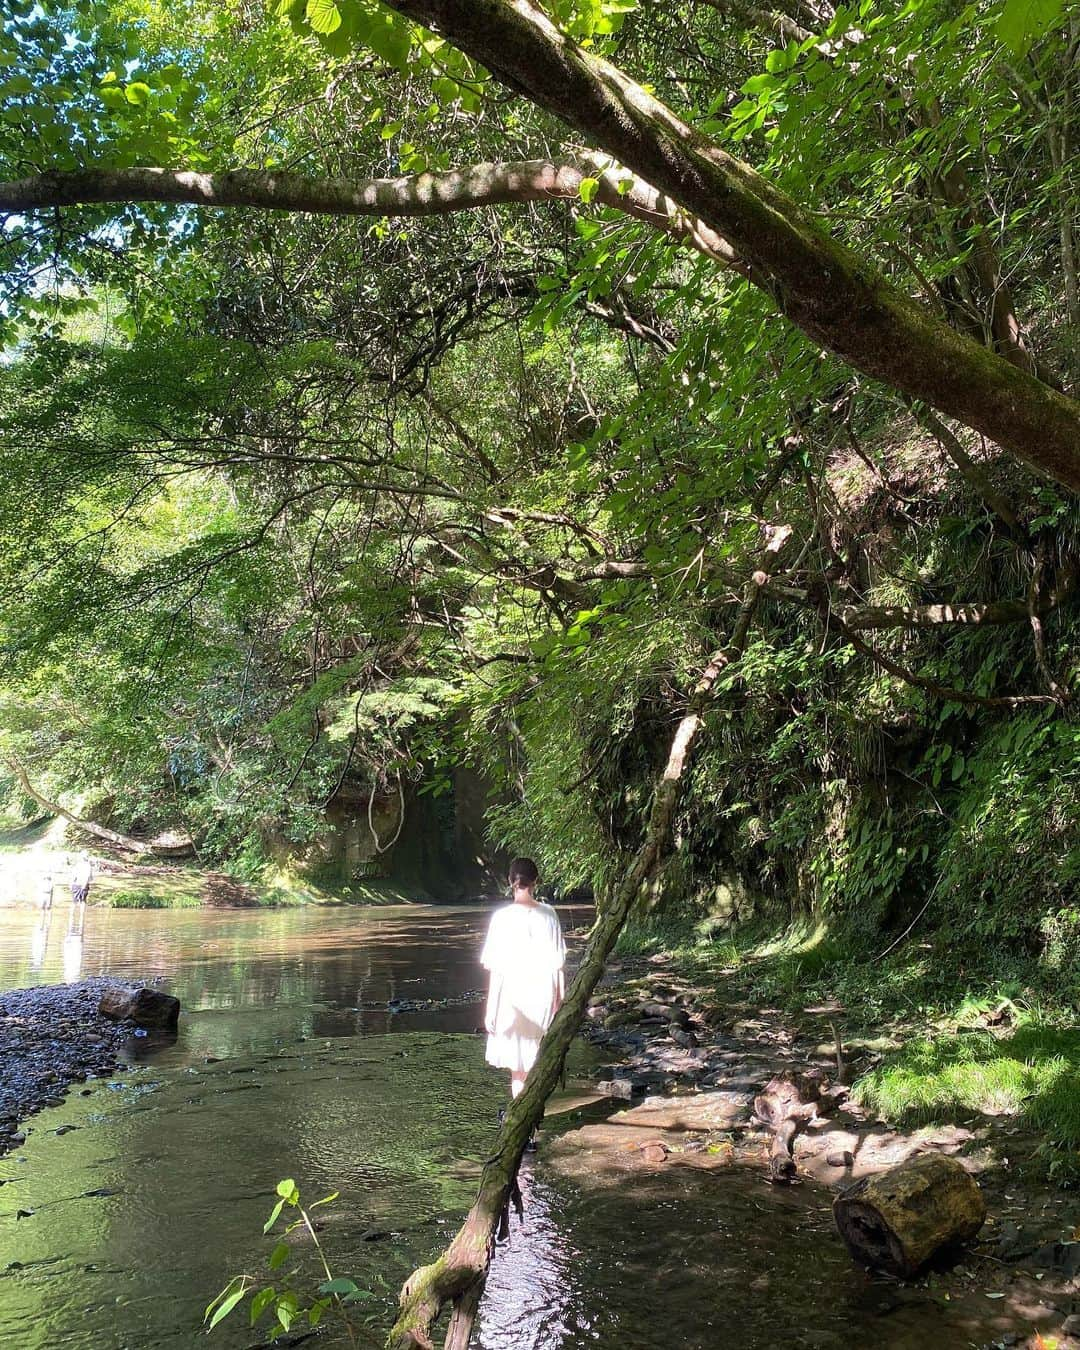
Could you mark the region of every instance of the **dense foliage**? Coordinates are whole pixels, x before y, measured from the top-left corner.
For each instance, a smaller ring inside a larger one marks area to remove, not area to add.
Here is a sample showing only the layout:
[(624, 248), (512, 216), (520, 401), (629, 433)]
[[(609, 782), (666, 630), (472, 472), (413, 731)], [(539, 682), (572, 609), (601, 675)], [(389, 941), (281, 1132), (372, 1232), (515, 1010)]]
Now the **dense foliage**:
[[(535, 855), (558, 884), (607, 886), (636, 842), (672, 728), (709, 653), (724, 645), (749, 579), (775, 556), (744, 651), (722, 676), (677, 822), (675, 847), (643, 901), (732, 917), (815, 913), (869, 942), (916, 919), (955, 936), (1001, 939), (1071, 967), (1080, 931), (1080, 729), (1075, 721), (1077, 498), (910, 395), (863, 377), (782, 318), (785, 298), (600, 196), (603, 167), (582, 173), (572, 197), (443, 215), (348, 217), (127, 202), (8, 214), (4, 228), (6, 360), (0, 370), (0, 458), (3, 462), (0, 750), (46, 794), (129, 829), (184, 822), (204, 853), (254, 870), (272, 849), (316, 838), (343, 791), (385, 797), (452, 792), (454, 764), (472, 764), (492, 787), (492, 837)], [(1078, 360), (1075, 128), (1080, 16), (1057, 5), (924, 0), (850, 7), (796, 0), (775, 10), (723, 0), (648, 7), (584, 0), (553, 7), (566, 30), (649, 85), (684, 117), (812, 210), (816, 221), (929, 312), (1050, 385), (1075, 394)], [(0, 31), (0, 178), (82, 167), (282, 170), (356, 181), (482, 162), (582, 160), (583, 147), (536, 104), (511, 96), (453, 44), (372, 3), (178, 5), (85, 0), (77, 5), (14, 3)]]

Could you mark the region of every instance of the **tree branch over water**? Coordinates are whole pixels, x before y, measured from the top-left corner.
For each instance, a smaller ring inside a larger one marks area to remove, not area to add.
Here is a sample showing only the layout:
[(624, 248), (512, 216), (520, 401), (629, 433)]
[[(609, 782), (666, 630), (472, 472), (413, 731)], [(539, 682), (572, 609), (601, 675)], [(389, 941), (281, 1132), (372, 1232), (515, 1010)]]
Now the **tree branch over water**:
[(482, 163), (444, 171), (365, 180), (315, 177), (279, 170), (235, 170), (207, 173), (151, 167), (50, 172), (0, 184), (0, 215), (97, 203), (156, 202), (217, 208), (254, 208), (339, 216), (428, 217), (515, 203), (582, 202), (584, 196), (660, 230), (722, 265), (748, 275), (750, 270), (722, 237), (669, 198), (604, 156), (583, 153), (576, 162), (557, 163), (542, 159), (505, 163)]

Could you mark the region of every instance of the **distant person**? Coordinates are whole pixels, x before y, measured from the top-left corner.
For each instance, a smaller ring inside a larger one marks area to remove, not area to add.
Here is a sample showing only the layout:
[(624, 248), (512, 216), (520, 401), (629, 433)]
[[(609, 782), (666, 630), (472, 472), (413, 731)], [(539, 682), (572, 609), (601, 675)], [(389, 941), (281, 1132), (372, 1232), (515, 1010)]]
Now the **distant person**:
[(40, 878), (38, 891), (39, 905), (42, 910), (50, 910), (52, 906), (54, 883), (51, 872), (46, 872)]
[(71, 878), (71, 892), (73, 904), (86, 904), (90, 886), (95, 876), (94, 866), (87, 852), (83, 851), (76, 862)]
[(564, 996), (565, 945), (558, 916), (550, 905), (536, 901), (535, 892), (539, 877), (536, 864), (529, 858), (516, 858), (508, 868), (512, 902), (497, 909), (491, 917), (480, 960), (491, 976), (485, 1018), (487, 1063), (510, 1071), (510, 1094), (515, 1099), (523, 1089), (527, 1075), (536, 1060), (540, 1042)]

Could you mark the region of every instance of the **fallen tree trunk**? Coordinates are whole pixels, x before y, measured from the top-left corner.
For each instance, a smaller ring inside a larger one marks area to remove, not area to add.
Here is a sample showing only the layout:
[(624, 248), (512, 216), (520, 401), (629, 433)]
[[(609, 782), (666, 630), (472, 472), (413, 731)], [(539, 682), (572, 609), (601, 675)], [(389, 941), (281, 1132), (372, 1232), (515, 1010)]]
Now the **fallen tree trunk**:
[(937, 1252), (970, 1240), (979, 1231), (986, 1217), (986, 1203), (976, 1182), (957, 1160), (940, 1154), (922, 1154), (874, 1177), (859, 1182), (834, 1202), (834, 1217), (840, 1233), (858, 1263), (908, 1279), (919, 1271)]
[(122, 850), (140, 855), (165, 856), (185, 856), (194, 853), (194, 843), (186, 833), (177, 838), (171, 835), (161, 842), (140, 840), (77, 816), (59, 804), (46, 798), (32, 783), (25, 768), (19, 761), (10, 758), (4, 761), (24, 792), (48, 813), (62, 818), (79, 829), (105, 841)]
[[(486, 1277), (495, 1231), (508, 1206), (526, 1143), (542, 1119), (546, 1101), (559, 1082), (566, 1055), (602, 974), (608, 957), (643, 886), (669, 847), (673, 819), (705, 708), (723, 671), (742, 654), (766, 573), (758, 572), (746, 586), (729, 644), (711, 657), (691, 696), (688, 708), (673, 736), (666, 765), (657, 782), (644, 838), (595, 926), (576, 975), (548, 1031), (522, 1093), (510, 1103), (493, 1152), (484, 1165), (476, 1201), (447, 1249), (431, 1264), (414, 1271), (401, 1291), (399, 1317), (388, 1338), (386, 1350), (431, 1350), (433, 1326), (447, 1302), (455, 1306), (444, 1348), (457, 1350), (466, 1345)], [(788, 536), (781, 534), (771, 551), (775, 552)]]
[(834, 1104), (829, 1082), (823, 1071), (811, 1070), (804, 1073), (788, 1071), (771, 1081), (754, 1100), (754, 1112), (758, 1119), (772, 1127), (774, 1133), (770, 1153), (770, 1180), (785, 1185), (795, 1179), (794, 1144), (797, 1134), (818, 1117), (830, 1113)]

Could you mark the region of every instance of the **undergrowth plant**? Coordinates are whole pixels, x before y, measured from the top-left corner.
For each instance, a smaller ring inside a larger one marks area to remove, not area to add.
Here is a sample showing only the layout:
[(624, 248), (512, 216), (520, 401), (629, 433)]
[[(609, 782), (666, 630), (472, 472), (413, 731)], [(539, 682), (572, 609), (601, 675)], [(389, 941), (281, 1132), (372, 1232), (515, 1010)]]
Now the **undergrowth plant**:
[[(203, 1321), (210, 1333), (248, 1300), (250, 1326), (254, 1328), (268, 1313), (273, 1320), (266, 1337), (271, 1342), (290, 1332), (296, 1323), (305, 1322), (309, 1328), (317, 1328), (327, 1314), (336, 1316), (354, 1346), (380, 1343), (368, 1325), (353, 1312), (354, 1305), (373, 1298), (373, 1292), (360, 1288), (352, 1278), (333, 1275), (309, 1211), (332, 1202), (338, 1195), (337, 1191), (305, 1208), (294, 1180), (285, 1178), (275, 1187), (278, 1198), (262, 1230), (268, 1236), (285, 1213), (288, 1220), (268, 1258), (267, 1267), (275, 1276), (273, 1284), (247, 1273), (234, 1276), (206, 1308)], [(286, 1237), (298, 1229), (304, 1229), (314, 1247), (324, 1278), (313, 1288)]]

